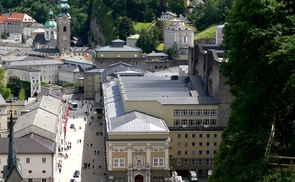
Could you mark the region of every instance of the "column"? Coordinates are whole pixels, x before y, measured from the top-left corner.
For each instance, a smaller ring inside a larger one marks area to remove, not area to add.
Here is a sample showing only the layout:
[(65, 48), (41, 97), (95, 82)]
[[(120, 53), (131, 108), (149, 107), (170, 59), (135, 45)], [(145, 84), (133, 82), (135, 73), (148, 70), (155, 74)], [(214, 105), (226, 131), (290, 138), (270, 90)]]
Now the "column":
[(108, 170), (112, 170), (112, 164), (113, 160), (112, 155), (112, 144), (109, 143), (108, 146), (108, 160), (107, 158), (108, 162)]
[[(146, 164), (149, 164), (150, 167), (151, 165), (151, 144), (149, 143), (147, 143), (146, 152)], [(144, 165), (146, 166), (148, 165)]]
[(128, 147), (127, 160), (127, 164), (128, 168), (130, 163), (131, 164), (133, 168), (132, 157), (132, 143), (128, 143)]
[(165, 169), (169, 169), (169, 146), (166, 144), (164, 148), (165, 152), (165, 160), (164, 158), (165, 162)]

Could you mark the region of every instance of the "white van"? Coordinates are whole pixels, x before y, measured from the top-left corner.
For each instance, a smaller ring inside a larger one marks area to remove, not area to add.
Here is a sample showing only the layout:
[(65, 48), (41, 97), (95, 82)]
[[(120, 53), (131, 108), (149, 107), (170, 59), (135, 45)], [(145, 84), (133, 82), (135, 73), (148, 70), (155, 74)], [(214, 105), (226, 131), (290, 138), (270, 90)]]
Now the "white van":
[(197, 175), (195, 171), (189, 171), (189, 177), (191, 182), (197, 182), (198, 180)]

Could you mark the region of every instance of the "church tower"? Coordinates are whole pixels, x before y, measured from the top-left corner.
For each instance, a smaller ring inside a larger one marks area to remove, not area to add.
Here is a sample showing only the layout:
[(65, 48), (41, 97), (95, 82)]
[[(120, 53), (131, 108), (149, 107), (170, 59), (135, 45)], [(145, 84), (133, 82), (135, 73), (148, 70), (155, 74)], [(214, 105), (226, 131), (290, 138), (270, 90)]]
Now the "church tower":
[(44, 25), (44, 27), (45, 33), (44, 31), (45, 36), (45, 40), (48, 41), (52, 39), (57, 39), (56, 28), (57, 30), (57, 24), (53, 19), (53, 13), (51, 9), (50, 10), (48, 14), (48, 19)]
[(57, 47), (60, 53), (62, 53), (66, 52), (70, 50), (70, 23), (71, 17), (69, 13), (68, 14), (68, 9), (71, 7), (67, 4), (67, 0), (60, 0), (60, 2), (57, 7), (59, 11), (58, 15), (57, 16)]

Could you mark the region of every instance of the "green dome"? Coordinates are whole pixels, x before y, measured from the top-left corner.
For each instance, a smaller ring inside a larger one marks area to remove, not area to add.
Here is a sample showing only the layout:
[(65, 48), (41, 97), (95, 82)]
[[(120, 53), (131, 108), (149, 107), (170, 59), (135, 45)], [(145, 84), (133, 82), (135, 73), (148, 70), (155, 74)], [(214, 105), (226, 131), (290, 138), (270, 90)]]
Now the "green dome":
[(59, 12), (57, 16), (59, 17), (63, 17), (65, 16), (70, 17), (69, 12), (68, 14), (68, 10), (70, 7), (68, 3), (67, 5), (67, 0), (60, 0), (60, 2), (57, 6), (57, 7), (59, 10)]
[(44, 26), (45, 29), (53, 29), (57, 27), (57, 23), (55, 21), (51, 20), (48, 21), (47, 20)]

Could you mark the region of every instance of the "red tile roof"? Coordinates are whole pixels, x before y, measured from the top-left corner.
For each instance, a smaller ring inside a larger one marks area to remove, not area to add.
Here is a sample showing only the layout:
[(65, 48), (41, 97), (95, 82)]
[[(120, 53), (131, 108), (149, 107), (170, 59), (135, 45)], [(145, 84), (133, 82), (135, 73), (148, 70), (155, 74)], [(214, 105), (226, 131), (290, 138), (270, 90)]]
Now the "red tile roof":
[(36, 22), (33, 18), (28, 15), (24, 13), (12, 13), (10, 16), (9, 15), (5, 21), (8, 22)]
[(5, 20), (6, 20), (8, 16), (0, 16), (0, 24), (3, 24)]

